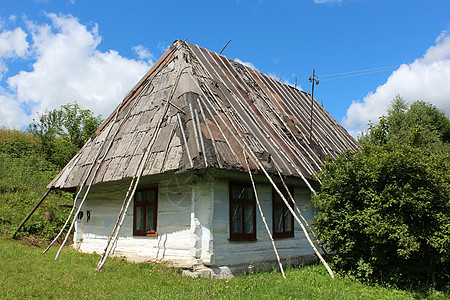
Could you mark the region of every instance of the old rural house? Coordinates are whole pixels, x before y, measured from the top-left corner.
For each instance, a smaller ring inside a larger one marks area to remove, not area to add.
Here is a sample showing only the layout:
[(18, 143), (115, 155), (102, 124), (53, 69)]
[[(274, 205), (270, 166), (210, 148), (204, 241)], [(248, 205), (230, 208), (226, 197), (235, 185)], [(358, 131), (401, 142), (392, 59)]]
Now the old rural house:
[[(236, 266), (248, 264), (269, 266), (276, 258), (258, 207), (259, 203), (281, 259), (294, 261), (315, 256), (302, 231), (276, 188), (288, 199), (292, 195), (305, 218), (310, 219), (315, 212), (311, 206), (305, 207), (318, 183), (315, 176), (326, 156), (336, 156), (346, 150), (359, 148), (357, 143), (314, 99), (312, 115), (312, 132), (310, 132), (311, 108), (311, 96), (291, 86), (283, 84), (270, 77), (218, 54), (183, 41), (175, 41), (77, 154), (50, 184), (49, 188), (77, 191), (73, 214), (75, 221), (74, 247), (84, 252), (109, 253), (135, 260), (163, 262), (182, 268)], [(253, 188), (249, 168), (256, 186), (256, 194)]]

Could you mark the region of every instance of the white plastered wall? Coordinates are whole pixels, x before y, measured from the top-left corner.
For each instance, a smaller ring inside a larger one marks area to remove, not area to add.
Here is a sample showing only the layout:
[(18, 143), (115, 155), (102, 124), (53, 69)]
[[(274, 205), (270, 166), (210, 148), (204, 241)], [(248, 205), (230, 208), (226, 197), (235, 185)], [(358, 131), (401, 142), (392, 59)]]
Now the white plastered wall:
[[(215, 182), (214, 209), (214, 222), (213, 226), (215, 262), (216, 266), (226, 266), (273, 261), (275, 261), (276, 257), (269, 237), (258, 209), (257, 209), (256, 221), (257, 241), (229, 241), (230, 232), (229, 219), (229, 180), (225, 178), (217, 178)], [(306, 239), (304, 234), (299, 224), (294, 219), (294, 238), (275, 239), (275, 243), (281, 259), (286, 259), (314, 255), (313, 251)], [(261, 180), (256, 185), (258, 195), (264, 215), (270, 229), (272, 230), (272, 185)], [(307, 220), (311, 220), (314, 214), (314, 208), (309, 204), (310, 200), (310, 192), (305, 186), (298, 185), (294, 187), (294, 197), (303, 215)], [(244, 177), (240, 182), (246, 182)], [(251, 184), (249, 178), (247, 183)]]
[[(123, 256), (135, 261), (153, 261), (162, 262), (175, 266), (188, 268), (200, 263), (211, 264), (212, 242), (211, 227), (213, 203), (211, 194), (214, 184), (213, 176), (198, 176), (193, 172), (186, 172), (181, 174), (169, 173), (156, 176), (142, 177), (139, 187), (158, 186), (158, 206), (157, 237), (139, 237), (133, 236), (133, 203), (130, 204), (125, 221), (121, 229), (114, 255)], [(83, 252), (96, 252), (100, 254), (104, 251), (108, 238), (114, 226), (130, 181), (125, 181), (105, 183), (93, 186), (82, 209), (83, 213), (83, 219), (77, 221), (74, 239), (74, 246)], [(87, 211), (90, 211), (90, 221), (87, 220)]]
[[(229, 241), (229, 177), (244, 182), (249, 179), (243, 173), (235, 172), (231, 174), (217, 176), (219, 172), (209, 171), (199, 172), (187, 172), (180, 174), (170, 172), (165, 174), (143, 177), (140, 186), (158, 186), (158, 208), (157, 237), (132, 237), (133, 203), (130, 205), (114, 254), (118, 256), (124, 256), (131, 260), (140, 261), (156, 261), (179, 267), (190, 268), (198, 264), (210, 266), (224, 266), (263, 262), (276, 260), (272, 246), (258, 210), (256, 218), (257, 241)], [(82, 210), (84, 214), (83, 219), (77, 221), (74, 246), (84, 252), (93, 252), (102, 253), (116, 220), (130, 181), (104, 183), (93, 187)], [(275, 240), (279, 254), (282, 259), (292, 258), (314, 254), (299, 225), (294, 220), (295, 237)], [(272, 230), (272, 186), (262, 178), (256, 184), (258, 194), (267, 223)], [(300, 184), (296, 185), (288, 184), (294, 187), (294, 197), (305, 218), (309, 220), (314, 216), (314, 208), (310, 204), (310, 191)], [(86, 216), (86, 211), (90, 211), (91, 217), (88, 223)]]

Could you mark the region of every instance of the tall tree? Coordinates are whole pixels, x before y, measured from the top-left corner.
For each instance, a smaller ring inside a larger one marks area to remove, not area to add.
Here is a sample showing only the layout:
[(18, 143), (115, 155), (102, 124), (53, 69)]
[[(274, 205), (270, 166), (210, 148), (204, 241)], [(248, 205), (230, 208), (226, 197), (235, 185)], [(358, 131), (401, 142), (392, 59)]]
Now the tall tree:
[(39, 120), (35, 120), (28, 126), (28, 131), (38, 138), (41, 142), (42, 151), (46, 154), (48, 160), (62, 167), (69, 161), (84, 144), (95, 131), (102, 121), (101, 115), (96, 116), (88, 109), (81, 109), (77, 102), (61, 105), (61, 108), (48, 111), (39, 116)]
[(388, 110), (386, 115), (381, 117), (378, 125), (369, 124), (369, 131), (359, 139), (362, 144), (367, 144), (380, 145), (389, 143), (393, 145), (400, 144), (407, 144), (412, 146), (421, 148), (424, 150), (434, 152), (448, 151), (448, 147), (450, 142), (450, 121), (443, 111), (441, 111), (431, 104), (423, 101), (415, 101), (409, 107), (402, 97), (396, 96), (392, 102)]

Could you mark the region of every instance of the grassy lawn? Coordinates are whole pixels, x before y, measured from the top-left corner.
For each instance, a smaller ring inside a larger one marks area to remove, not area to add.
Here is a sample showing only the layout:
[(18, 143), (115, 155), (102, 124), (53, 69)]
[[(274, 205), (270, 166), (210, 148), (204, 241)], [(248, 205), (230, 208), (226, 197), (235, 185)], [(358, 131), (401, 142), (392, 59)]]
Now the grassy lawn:
[[(231, 280), (213, 280), (202, 278), (195, 279), (181, 276), (180, 271), (159, 265), (130, 263), (120, 259), (110, 258), (100, 274), (93, 271), (99, 259), (98, 255), (83, 254), (69, 248), (63, 251), (58, 261), (54, 261), (57, 246), (52, 249), (44, 256), (41, 248), (26, 245), (0, 237), (0, 295), (1, 299), (16, 298), (44, 298), (63, 299), (67, 298), (94, 299), (112, 298), (119, 299), (226, 299), (234, 298), (239, 299), (408, 299), (421, 298), (420, 294), (374, 286), (368, 286), (349, 279), (331, 279), (322, 266), (318, 265), (286, 270), (287, 280), (283, 279), (279, 272), (264, 272), (238, 277)], [(444, 293), (433, 294), (432, 299), (449, 299)]]

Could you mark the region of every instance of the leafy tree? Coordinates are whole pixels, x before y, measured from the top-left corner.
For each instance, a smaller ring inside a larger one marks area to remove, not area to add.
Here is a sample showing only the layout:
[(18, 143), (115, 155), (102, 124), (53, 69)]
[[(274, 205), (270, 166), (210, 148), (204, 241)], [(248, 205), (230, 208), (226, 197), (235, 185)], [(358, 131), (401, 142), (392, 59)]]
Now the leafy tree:
[(340, 272), (373, 281), (381, 281), (406, 286), (411, 284), (415, 287), (429, 283), (442, 287), (450, 281), (450, 165), (449, 138), (450, 120), (440, 111), (433, 106), (424, 102), (415, 102), (408, 107), (402, 98), (396, 97), (386, 115), (381, 117), (379, 125), (371, 125), (368, 131), (360, 140), (362, 147), (361, 151), (345, 153), (333, 161), (329, 159), (319, 176), (323, 184), (320, 192), (314, 201), (321, 212), (315, 219), (315, 226), (318, 234), (331, 252), (334, 265)]
[(60, 106), (62, 109), (47, 111), (39, 116), (39, 120), (34, 120), (29, 126), (28, 131), (40, 140), (42, 150), (46, 155), (47, 159), (61, 167), (63, 167), (76, 153), (84, 144), (95, 131), (102, 121), (102, 116), (94, 116), (93, 112), (87, 109), (81, 109), (78, 104), (75, 102)]
[(450, 141), (450, 122), (444, 113), (431, 104), (421, 101), (417, 101), (408, 106), (405, 100), (399, 96), (396, 96), (393, 101), (386, 115), (381, 117), (378, 125), (369, 124), (369, 131), (359, 140), (363, 144), (369, 144), (380, 145), (389, 143), (393, 145), (404, 144), (408, 144), (415, 147), (419, 147), (428, 152), (448, 152), (448, 148)]

